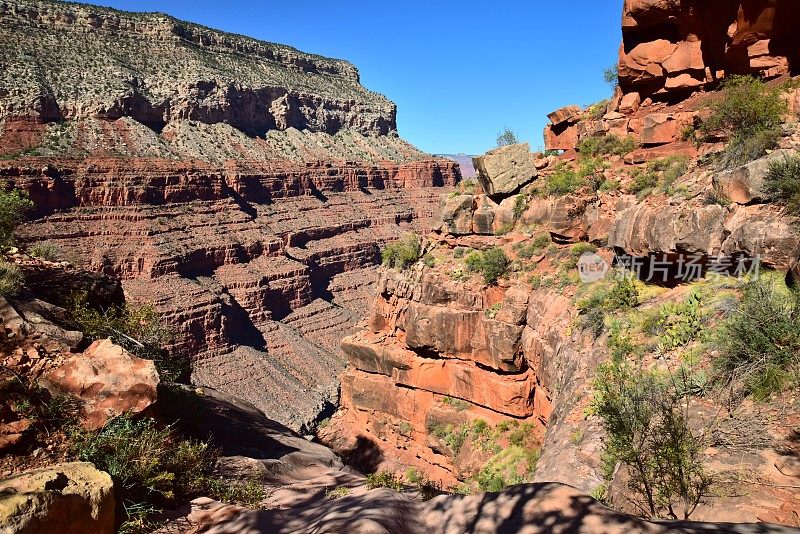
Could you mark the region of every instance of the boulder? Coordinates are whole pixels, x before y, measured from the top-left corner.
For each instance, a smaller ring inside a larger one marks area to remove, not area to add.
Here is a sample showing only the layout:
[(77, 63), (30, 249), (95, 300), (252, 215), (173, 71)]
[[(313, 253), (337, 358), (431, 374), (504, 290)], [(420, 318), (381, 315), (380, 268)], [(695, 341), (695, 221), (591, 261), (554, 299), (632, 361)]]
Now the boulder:
[(459, 194), (443, 197), (440, 203), (439, 221), (434, 225), (439, 231), (453, 235), (464, 235), (472, 233), (473, 215), (473, 196), (465, 194)]
[(582, 112), (581, 107), (576, 105), (570, 105), (561, 108), (548, 114), (547, 116), (553, 126), (557, 126), (567, 122), (576, 122), (579, 118)]
[(578, 143), (578, 130), (576, 125), (570, 125), (565, 128), (548, 125), (544, 131), (545, 150), (569, 150), (575, 148)]
[(682, 140), (681, 139), (683, 131), (687, 126), (693, 125), (694, 114), (690, 113), (678, 113), (674, 114), (662, 113), (653, 113), (644, 117), (641, 131), (638, 137), (642, 145), (652, 145), (665, 144)]
[(789, 156), (793, 152), (786, 150), (778, 150), (769, 155), (737, 168), (722, 172), (713, 176), (713, 185), (716, 192), (739, 204), (746, 204), (756, 201), (766, 201), (768, 197), (765, 187), (764, 180), (771, 164)]
[(641, 95), (637, 92), (632, 92), (624, 95), (621, 100), (619, 108), (619, 112), (625, 114), (631, 114), (637, 111), (641, 104)]
[(3, 534), (88, 534), (112, 534), (115, 530), (115, 502), (112, 479), (107, 473), (98, 470), (91, 463), (71, 462), (25, 472), (0, 481), (0, 522)]
[(515, 193), (524, 186), (534, 180), (538, 175), (535, 155), (530, 152), (530, 147), (528, 143), (523, 143), (501, 147), (489, 152), (483, 156), (475, 157), (473, 161), (478, 172), (478, 179), (483, 189), (489, 196), (504, 198)]
[(480, 195), (476, 197), (476, 207), (472, 219), (472, 232), (481, 235), (493, 235), (495, 228), (495, 219), (498, 206), (492, 199), (485, 195)]
[(40, 380), (41, 384), (53, 393), (69, 393), (84, 401), (83, 411), (85, 416), (82, 424), (88, 428), (101, 428), (109, 419), (127, 412), (139, 413), (156, 401), (159, 378), (154, 362), (136, 357), (108, 339), (96, 341), (81, 354), (73, 356), (63, 364), (50, 371)]

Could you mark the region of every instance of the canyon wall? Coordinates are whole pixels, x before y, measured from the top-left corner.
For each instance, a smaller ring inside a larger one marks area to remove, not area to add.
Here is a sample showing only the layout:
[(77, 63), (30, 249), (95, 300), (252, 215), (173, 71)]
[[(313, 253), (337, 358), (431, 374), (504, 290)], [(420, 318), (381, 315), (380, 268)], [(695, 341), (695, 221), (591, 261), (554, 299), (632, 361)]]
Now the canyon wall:
[(793, 0), (723, 0), (711, 2), (700, 0), (625, 0), (622, 23), (623, 42), (620, 50), (619, 71), (620, 87), (625, 94), (637, 92), (644, 98), (651, 96), (680, 99), (689, 91), (696, 90), (733, 74), (757, 74), (769, 77), (798, 72), (800, 56), (800, 41), (796, 29), (800, 23), (800, 15)]
[(90, 6), (47, 1), (0, 1), (0, 64), (0, 177), (26, 191), (35, 204), (35, 219), (19, 232), (25, 244), (46, 240), (57, 244), (72, 263), (122, 279), (128, 301), (154, 303), (172, 331), (171, 354), (192, 359), (192, 381), (242, 397), (294, 429), (305, 429), (338, 401), (338, 375), (346, 363), (338, 343), (368, 308), (382, 245), (407, 231), (427, 229), (443, 188), (452, 187), (461, 178), (456, 163), (421, 152), (397, 136), (394, 103), (360, 86), (357, 68), (347, 62), (303, 53), (292, 48), (220, 32), (157, 14), (136, 14)]

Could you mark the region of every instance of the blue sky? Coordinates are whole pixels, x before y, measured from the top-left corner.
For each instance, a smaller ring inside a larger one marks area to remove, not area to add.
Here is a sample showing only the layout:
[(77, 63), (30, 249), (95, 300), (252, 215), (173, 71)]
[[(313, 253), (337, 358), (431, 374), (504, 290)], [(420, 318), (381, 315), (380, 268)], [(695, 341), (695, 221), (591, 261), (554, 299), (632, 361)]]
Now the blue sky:
[(506, 125), (535, 148), (541, 147), (547, 112), (571, 103), (585, 105), (605, 98), (611, 93), (602, 76), (603, 69), (615, 63), (621, 36), (620, 27), (622, 0), (547, 0), (465, 1), (297, 0), (272, 1), (214, 0), (157, 1), (145, 0), (91, 0), (95, 4), (135, 11), (159, 11), (204, 25), (296, 47), (301, 50), (351, 61), (360, 69), (362, 83), (371, 90), (385, 94), (398, 105), (398, 126), (401, 137), (429, 153), (480, 153), (493, 147), (498, 132)]

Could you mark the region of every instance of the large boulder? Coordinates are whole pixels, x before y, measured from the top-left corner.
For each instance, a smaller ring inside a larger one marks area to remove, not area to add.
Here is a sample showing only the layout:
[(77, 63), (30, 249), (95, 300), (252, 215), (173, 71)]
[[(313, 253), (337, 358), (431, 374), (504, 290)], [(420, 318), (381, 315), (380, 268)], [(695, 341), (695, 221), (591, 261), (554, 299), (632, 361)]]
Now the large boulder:
[(786, 150), (778, 150), (767, 156), (740, 167), (716, 174), (713, 178), (713, 185), (717, 193), (739, 204), (748, 204), (755, 201), (764, 201), (768, 199), (764, 181), (771, 164), (788, 156), (793, 152)]
[(74, 395), (84, 401), (84, 426), (88, 428), (101, 428), (109, 419), (127, 412), (137, 413), (144, 410), (156, 401), (159, 378), (154, 362), (133, 356), (120, 346), (116, 345), (109, 339), (96, 341), (81, 354), (71, 357), (63, 364), (50, 371), (40, 380), (41, 384), (53, 393), (66, 393)]
[(440, 231), (453, 235), (466, 235), (472, 233), (473, 203), (473, 196), (469, 194), (457, 194), (459, 193), (441, 198), (439, 209), (439, 222), (433, 226)]
[(107, 473), (97, 470), (91, 463), (73, 462), (53, 465), (49, 467), (25, 472), (0, 481), (0, 530), (4, 534), (102, 534), (115, 532), (115, 502), (112, 479)]
[(538, 175), (535, 155), (530, 152), (530, 147), (528, 143), (522, 143), (501, 147), (489, 152), (482, 156), (475, 157), (473, 161), (478, 172), (478, 179), (483, 189), (489, 196), (504, 198), (518, 192), (521, 188), (534, 180)]

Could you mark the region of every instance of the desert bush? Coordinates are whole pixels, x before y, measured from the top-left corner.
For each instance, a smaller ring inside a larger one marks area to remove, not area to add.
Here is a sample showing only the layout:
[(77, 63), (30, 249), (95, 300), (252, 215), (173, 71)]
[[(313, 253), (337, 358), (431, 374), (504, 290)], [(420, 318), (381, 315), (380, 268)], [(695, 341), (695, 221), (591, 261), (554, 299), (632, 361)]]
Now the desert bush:
[(514, 221), (518, 221), (524, 213), (527, 206), (527, 199), (525, 195), (520, 194), (515, 197), (514, 210), (513, 209), (514, 217)]
[(515, 244), (513, 247), (519, 258), (525, 259), (529, 259), (536, 255), (541, 253), (551, 242), (551, 237), (547, 232), (539, 235), (526, 244), (522, 243)]
[(659, 345), (664, 351), (684, 346), (695, 339), (703, 331), (704, 319), (701, 309), (701, 295), (697, 292), (692, 292), (684, 301), (677, 303), (666, 303), (658, 309), (658, 318), (656, 324), (651, 327), (652, 331), (659, 335)]
[(729, 318), (723, 323), (718, 341), (720, 356), (713, 362), (727, 382), (741, 382), (746, 392), (751, 394), (757, 399), (762, 400), (800, 382), (800, 291), (786, 287), (779, 277), (763, 276), (745, 285), (739, 305)]
[(664, 193), (671, 194), (673, 185), (676, 180), (686, 173), (689, 161), (688, 158), (681, 156), (671, 156), (650, 162), (645, 169), (638, 169), (633, 175), (633, 181), (628, 188), (630, 192), (636, 194), (645, 194), (657, 189)]
[(720, 163), (725, 167), (730, 167), (748, 162), (763, 156), (767, 150), (775, 147), (780, 136), (780, 124), (787, 111), (787, 103), (781, 97), (780, 88), (769, 87), (759, 80), (750, 76), (733, 76), (723, 83), (721, 98), (711, 105), (711, 115), (702, 123), (702, 131), (707, 135), (725, 135), (729, 139)]
[(152, 419), (134, 419), (129, 415), (114, 418), (100, 431), (74, 430), (70, 438), (72, 453), (80, 460), (94, 463), (98, 469), (108, 472), (112, 478), (118, 506), (118, 517), (124, 522), (141, 524), (146, 516), (164, 507), (187, 501), (199, 495), (207, 495), (229, 502), (252, 505), (265, 498), (263, 489), (256, 483), (230, 483), (211, 475), (216, 453), (204, 442), (182, 439), (169, 427), (161, 427)]
[(498, 279), (505, 275), (508, 270), (510, 262), (502, 249), (495, 247), (482, 252), (475, 252), (466, 257), (466, 263), (467, 267), (470, 271), (482, 273), (485, 283), (490, 285), (496, 283)]
[(552, 196), (561, 196), (573, 193), (585, 186), (588, 181), (574, 170), (567, 166), (562, 164), (557, 167), (553, 173), (546, 178), (544, 188), (545, 195)]
[(499, 133), (496, 141), (497, 147), (512, 145), (519, 143), (519, 141), (515, 133), (509, 128), (505, 126), (504, 130)]
[(4, 247), (13, 245), (14, 241), (14, 232), (18, 225), (25, 220), (26, 215), (35, 207), (29, 199), (26, 193), (18, 189), (14, 189), (10, 191), (0, 191), (0, 246)]
[(43, 242), (38, 242), (32, 245), (28, 251), (30, 256), (44, 260), (53, 262), (58, 260), (62, 253), (60, 247), (54, 243), (49, 241), (41, 241)]
[(619, 85), (619, 78), (618, 65), (613, 65), (603, 70), (603, 77), (604, 81), (608, 84), (614, 89)]
[(690, 429), (688, 418), (688, 399), (675, 391), (668, 380), (663, 380), (649, 372), (635, 371), (623, 363), (617, 362), (601, 365), (595, 378), (591, 411), (600, 417), (605, 431), (603, 458), (607, 477), (613, 472), (614, 465), (621, 462), (627, 469), (629, 475), (628, 486), (633, 495), (630, 500), (646, 517), (657, 518), (688, 519), (708, 492), (713, 480), (705, 471), (702, 462), (703, 440)]
[(24, 283), (24, 277), (19, 267), (15, 264), (0, 260), (0, 296), (7, 297), (12, 297), (18, 294)]
[(605, 319), (607, 314), (620, 310), (633, 308), (638, 305), (639, 301), (638, 291), (635, 282), (627, 277), (622, 277), (609, 287), (597, 285), (596, 289), (586, 298), (578, 302), (577, 306), (579, 311), (579, 324), (583, 329), (592, 333), (596, 339), (605, 331)]
[(402, 480), (392, 472), (386, 471), (379, 471), (379, 472), (368, 474), (366, 478), (366, 485), (367, 489), (388, 488), (397, 491), (401, 491), (403, 488)]
[(170, 332), (162, 323), (159, 315), (151, 304), (138, 305), (129, 303), (106, 309), (96, 309), (89, 306), (86, 295), (76, 295), (70, 304), (68, 312), (70, 320), (88, 339), (95, 340), (109, 338), (136, 356), (154, 361), (163, 381), (175, 381), (185, 376), (188, 369), (188, 361), (180, 356), (167, 354), (163, 347), (170, 339)]
[(765, 177), (765, 188), (771, 200), (785, 202), (789, 212), (793, 214), (800, 213), (800, 156), (795, 155), (776, 161), (772, 162)]
[(634, 138), (629, 136), (624, 138), (611, 134), (590, 137), (585, 139), (578, 144), (578, 151), (581, 155), (592, 157), (612, 155), (624, 156), (634, 150), (637, 146)]
[(387, 244), (381, 253), (383, 265), (389, 267), (397, 269), (404, 269), (416, 262), (420, 258), (421, 252), (421, 243), (419, 237), (415, 234), (409, 233), (398, 241), (393, 243)]

